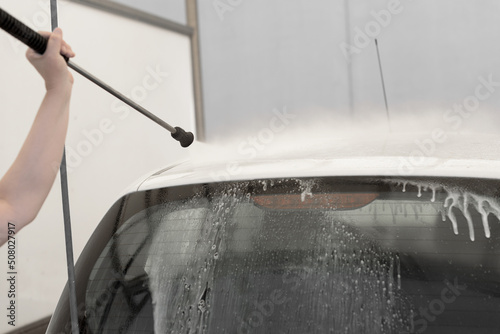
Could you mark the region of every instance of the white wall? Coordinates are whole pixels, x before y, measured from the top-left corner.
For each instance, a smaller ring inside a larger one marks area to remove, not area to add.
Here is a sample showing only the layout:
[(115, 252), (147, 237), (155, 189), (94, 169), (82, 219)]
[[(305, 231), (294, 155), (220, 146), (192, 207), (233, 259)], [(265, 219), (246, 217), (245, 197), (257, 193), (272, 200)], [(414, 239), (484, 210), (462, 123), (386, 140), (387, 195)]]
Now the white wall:
[[(120, 196), (125, 188), (141, 176), (184, 157), (189, 152), (170, 137), (169, 133), (140, 114), (118, 102), (112, 96), (74, 72), (75, 80), (67, 145), (70, 195), (75, 259), (81, 251), (94, 228), (108, 209)], [(188, 37), (87, 7), (59, 0), (59, 24), (63, 29), (65, 38), (77, 53), (74, 62), (125, 94), (133, 94), (137, 101), (170, 124), (193, 130), (194, 120), (190, 47)], [(59, 179), (57, 179), (50, 195), (36, 220), (17, 235), (18, 305), (17, 321), (18, 327), (52, 313), (67, 278), (62, 211)], [(1, 30), (0, 40), (0, 175), (3, 175), (14, 159), (27, 133), (44, 93), (43, 81), (23, 56), (26, 48)], [(0, 7), (36, 30), (50, 30), (49, 0), (32, 0), (18, 1), (0, 0)], [(0, 309), (5, 310), (7, 253), (5, 245), (0, 250)], [(0, 315), (0, 333), (11, 330), (2, 311)], [(108, 133), (102, 135), (101, 122), (105, 122)], [(156, 81), (150, 71), (162, 72)]]
[[(424, 112), (433, 117), (421, 130), (426, 131), (435, 127), (450, 128), (449, 123), (443, 120), (445, 112), (474, 94), (480, 78), (492, 77), (494, 82), (500, 82), (500, 22), (498, 18), (500, 2), (496, 0), (471, 1), (466, 0), (273, 0), (231, 1), (199, 1), (199, 11), (206, 131), (208, 140), (218, 139), (228, 132), (239, 134), (243, 130), (252, 135), (266, 127), (273, 116), (272, 109), (286, 106), (288, 111), (297, 116), (293, 123), (313, 125), (294, 134), (296, 138), (304, 139), (319, 131), (318, 126), (328, 127), (329, 132), (346, 129), (343, 124), (350, 119), (357, 129), (361, 124), (371, 129), (374, 122), (386, 122), (386, 113), (374, 38), (378, 39), (391, 121), (411, 125), (406, 116), (421, 118)], [(472, 112), (466, 123), (493, 124), (490, 120), (500, 102), (499, 90), (496, 86), (496, 91), (480, 103), (477, 109)], [(344, 44), (353, 46), (352, 57), (346, 57)], [(349, 65), (352, 69), (352, 92), (348, 83)], [(349, 111), (349, 95), (353, 97), (353, 113)], [(399, 127), (404, 131), (415, 130), (414, 125)], [(346, 2), (349, 9), (348, 29), (346, 29)]]

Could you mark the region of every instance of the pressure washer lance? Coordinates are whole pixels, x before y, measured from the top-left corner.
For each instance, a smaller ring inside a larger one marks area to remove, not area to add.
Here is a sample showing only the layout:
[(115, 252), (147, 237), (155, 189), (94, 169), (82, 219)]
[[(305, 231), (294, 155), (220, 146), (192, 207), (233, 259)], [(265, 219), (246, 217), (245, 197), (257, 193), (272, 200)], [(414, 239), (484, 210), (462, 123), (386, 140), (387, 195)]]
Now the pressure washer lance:
[[(97, 78), (74, 63), (70, 61), (67, 57), (63, 56), (66, 61), (68, 66), (76, 72), (80, 74), (119, 99), (169, 131), (174, 139), (180, 142), (182, 147), (187, 147), (193, 143), (194, 136), (191, 132), (187, 132), (179, 127), (173, 127), (141, 106)], [(7, 32), (40, 54), (44, 54), (49, 40), (33, 30), (0, 8), (0, 27)]]

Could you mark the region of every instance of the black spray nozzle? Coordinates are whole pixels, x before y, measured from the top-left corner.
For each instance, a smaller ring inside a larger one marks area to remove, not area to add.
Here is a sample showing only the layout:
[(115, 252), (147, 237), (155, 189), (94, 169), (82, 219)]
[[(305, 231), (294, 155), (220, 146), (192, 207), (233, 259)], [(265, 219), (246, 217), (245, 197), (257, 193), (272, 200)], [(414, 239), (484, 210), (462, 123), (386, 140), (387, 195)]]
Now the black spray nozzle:
[[(63, 56), (68, 64), (69, 67), (108, 92), (138, 111), (148, 118), (171, 132), (173, 138), (179, 141), (182, 147), (187, 147), (193, 142), (194, 138), (193, 134), (178, 127), (173, 127), (127, 97), (114, 89), (77, 65), (69, 61), (67, 57)], [(44, 54), (48, 44), (48, 39), (44, 37), (21, 22), (0, 7), (0, 28), (4, 30), (40, 54)]]
[(182, 147), (187, 147), (191, 145), (194, 140), (194, 136), (191, 132), (187, 132), (181, 128), (179, 127), (175, 127), (176, 131), (170, 135), (176, 140), (179, 141)]

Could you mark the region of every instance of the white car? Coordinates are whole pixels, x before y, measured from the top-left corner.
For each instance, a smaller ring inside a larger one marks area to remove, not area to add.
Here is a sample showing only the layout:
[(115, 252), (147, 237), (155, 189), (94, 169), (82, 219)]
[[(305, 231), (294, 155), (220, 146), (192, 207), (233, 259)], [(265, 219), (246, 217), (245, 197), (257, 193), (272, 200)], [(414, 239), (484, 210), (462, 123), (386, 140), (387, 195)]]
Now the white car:
[[(478, 151), (474, 141), (467, 142), (472, 148), (453, 149), (457, 142), (452, 140), (437, 147), (431, 156), (404, 153), (405, 138), (381, 143), (339, 143), (330, 149), (323, 146), (298, 155), (292, 150), (282, 156), (273, 154), (255, 159), (219, 161), (189, 161), (161, 170), (142, 181), (137, 188), (118, 200), (105, 216), (81, 255), (76, 266), (77, 300), (81, 333), (371, 333), (498, 333), (500, 326), (500, 161), (495, 151), (496, 141)], [(67, 288), (51, 320), (47, 333), (67, 333), (71, 330)]]

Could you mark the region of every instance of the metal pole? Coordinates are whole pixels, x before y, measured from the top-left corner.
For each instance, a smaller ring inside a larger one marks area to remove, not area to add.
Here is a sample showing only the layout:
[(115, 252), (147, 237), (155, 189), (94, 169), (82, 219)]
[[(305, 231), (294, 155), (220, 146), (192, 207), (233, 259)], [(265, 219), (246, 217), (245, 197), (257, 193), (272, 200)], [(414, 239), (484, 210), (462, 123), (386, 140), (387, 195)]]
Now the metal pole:
[(203, 101), (202, 78), (202, 73), (201, 54), (199, 26), (198, 9), (197, 0), (186, 0), (187, 23), (193, 29), (193, 33), (190, 37), (191, 43), (191, 51), (193, 78), (193, 85), (196, 121), (196, 131), (198, 140), (205, 141), (206, 139), (206, 135), (204, 111)]
[[(75, 275), (72, 237), (69, 200), (69, 196), (67, 176), (66, 157), (65, 150), (64, 148), (62, 160), (60, 167), (60, 172), (61, 186), (63, 210), (65, 235), (66, 251), (67, 260), (68, 280), (69, 295), (71, 324), (73, 334), (79, 334), (78, 314), (77, 307)], [(52, 31), (58, 26), (57, 11), (57, 0), (51, 0), (50, 3), (51, 19)]]

